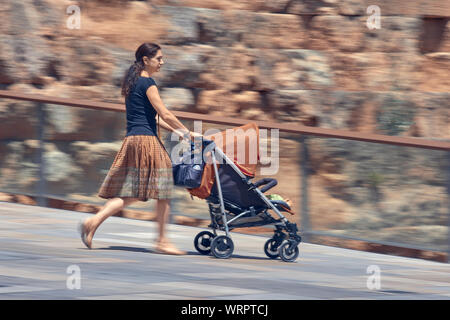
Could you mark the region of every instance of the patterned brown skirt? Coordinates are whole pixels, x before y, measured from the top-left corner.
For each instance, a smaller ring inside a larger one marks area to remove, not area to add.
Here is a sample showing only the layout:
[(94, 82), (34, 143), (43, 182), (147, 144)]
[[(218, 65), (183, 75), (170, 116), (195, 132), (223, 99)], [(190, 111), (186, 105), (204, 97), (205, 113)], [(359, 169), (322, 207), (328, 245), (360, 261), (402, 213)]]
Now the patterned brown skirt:
[(142, 201), (146, 201), (149, 199), (169, 199), (172, 197), (173, 185), (172, 164), (169, 156), (164, 147), (156, 136), (137, 135), (139, 136), (129, 136), (125, 138), (119, 151), (99, 191), (99, 196), (107, 199), (117, 197), (128, 197), (137, 198)]

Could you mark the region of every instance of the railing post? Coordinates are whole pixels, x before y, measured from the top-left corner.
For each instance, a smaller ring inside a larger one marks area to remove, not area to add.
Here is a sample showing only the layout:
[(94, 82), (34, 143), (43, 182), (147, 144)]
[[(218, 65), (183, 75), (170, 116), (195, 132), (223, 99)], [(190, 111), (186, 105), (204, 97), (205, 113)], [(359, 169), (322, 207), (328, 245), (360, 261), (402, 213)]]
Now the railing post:
[(39, 178), (36, 191), (37, 195), (37, 204), (40, 206), (47, 206), (46, 194), (47, 194), (46, 176), (45, 171), (46, 173), (46, 165), (44, 157), (45, 149), (45, 117), (44, 104), (40, 103), (37, 103), (38, 123), (38, 133), (39, 145), (38, 156), (39, 174)]
[(310, 223), (309, 218), (309, 198), (308, 193), (309, 189), (308, 185), (309, 173), (309, 156), (307, 142), (307, 138), (305, 135), (301, 135), (300, 141), (301, 145), (300, 157), (301, 177), (301, 235), (305, 243), (309, 240)]

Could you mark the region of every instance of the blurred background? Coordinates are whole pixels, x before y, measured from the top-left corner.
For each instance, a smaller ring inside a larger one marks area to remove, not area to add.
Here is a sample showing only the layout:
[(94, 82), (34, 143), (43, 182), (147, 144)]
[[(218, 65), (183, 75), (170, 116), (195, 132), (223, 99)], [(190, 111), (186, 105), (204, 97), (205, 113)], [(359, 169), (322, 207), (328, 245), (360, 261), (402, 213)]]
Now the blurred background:
[[(16, 92), (123, 104), (120, 88), (123, 75), (133, 61), (136, 48), (143, 42), (156, 42), (162, 46), (165, 62), (161, 72), (154, 76), (165, 104), (172, 110), (251, 120), (265, 120), (333, 129), (450, 141), (450, 1), (414, 0), (243, 0), (157, 0), (153, 1), (97, 0), (72, 1), (58, 0), (2, 0), (0, 6), (0, 89)], [(275, 178), (280, 182), (271, 192), (290, 199), (297, 214), (287, 217), (314, 232), (307, 239), (312, 242), (369, 250), (389, 250), (383, 244), (441, 253), (449, 250), (449, 209), (448, 200), (449, 152), (335, 139), (309, 137), (302, 145), (300, 135), (280, 132), (280, 169)], [(96, 195), (125, 134), (126, 120), (123, 112), (102, 111), (0, 98), (0, 200), (39, 204), (36, 195), (46, 196), (45, 204), (94, 213), (104, 201)], [(173, 216), (209, 219), (206, 201), (191, 198), (185, 190), (177, 189), (172, 208)], [(137, 204), (129, 215), (150, 220), (154, 203)], [(203, 128), (225, 129), (229, 127), (203, 123)], [(308, 195), (307, 211), (300, 201), (306, 191)], [(266, 233), (266, 229), (254, 229), (255, 233)], [(202, 222), (185, 218), (198, 226)], [(308, 176), (304, 176), (303, 166), (307, 166)], [(193, 129), (192, 121), (184, 122)], [(435, 253), (422, 254), (434, 258)]]

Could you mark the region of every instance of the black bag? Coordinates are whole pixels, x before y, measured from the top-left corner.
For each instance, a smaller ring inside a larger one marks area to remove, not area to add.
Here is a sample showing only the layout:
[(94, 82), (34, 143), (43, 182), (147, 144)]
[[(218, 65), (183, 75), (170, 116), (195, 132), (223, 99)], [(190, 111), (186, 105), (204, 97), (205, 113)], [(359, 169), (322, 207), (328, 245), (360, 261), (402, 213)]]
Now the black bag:
[(201, 163), (195, 163), (194, 159), (195, 155), (194, 150), (194, 146), (195, 145), (191, 144), (191, 153), (179, 158), (177, 162), (172, 168), (173, 172), (174, 184), (181, 187), (190, 188), (190, 189), (200, 187), (201, 183), (203, 171), (205, 164), (202, 157), (201, 159)]

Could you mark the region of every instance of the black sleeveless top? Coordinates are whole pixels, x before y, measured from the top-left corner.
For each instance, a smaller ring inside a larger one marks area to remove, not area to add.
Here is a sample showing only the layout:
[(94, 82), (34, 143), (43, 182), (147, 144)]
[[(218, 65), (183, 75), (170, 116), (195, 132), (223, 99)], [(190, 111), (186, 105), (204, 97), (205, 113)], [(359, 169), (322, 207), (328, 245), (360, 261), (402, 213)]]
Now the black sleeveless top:
[(126, 136), (141, 135), (157, 136), (156, 123), (156, 115), (157, 113), (150, 102), (146, 94), (147, 89), (152, 85), (156, 86), (156, 82), (150, 77), (142, 77), (140, 76), (125, 101), (126, 103), (127, 131)]

